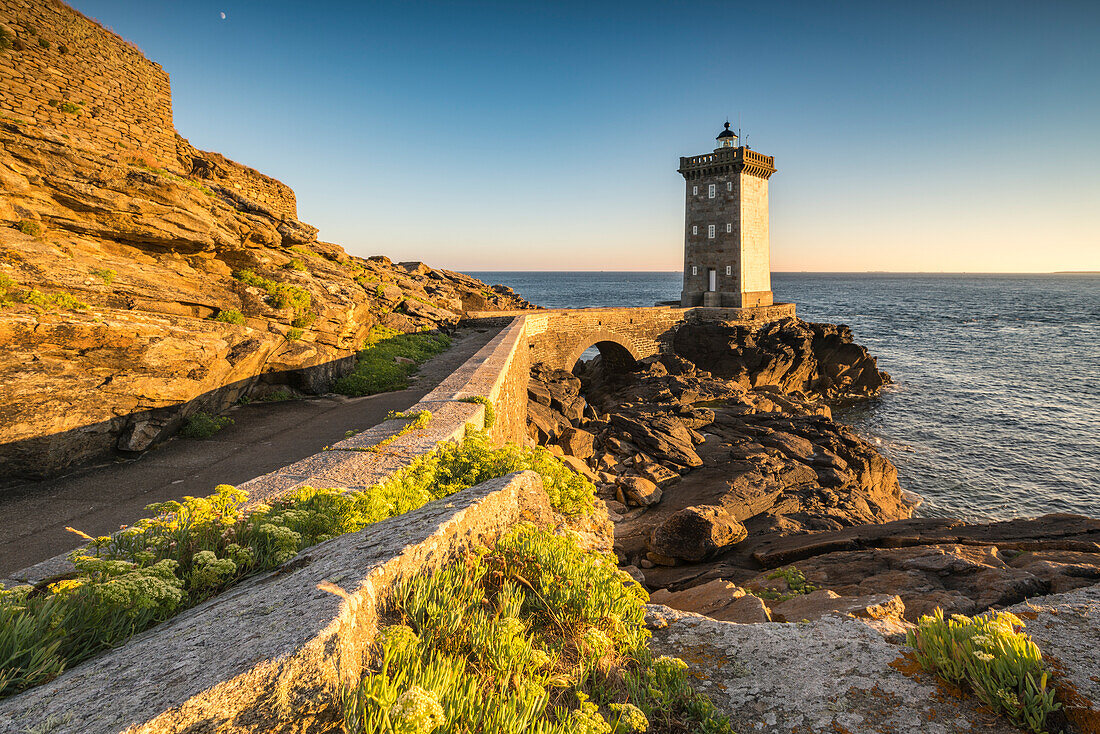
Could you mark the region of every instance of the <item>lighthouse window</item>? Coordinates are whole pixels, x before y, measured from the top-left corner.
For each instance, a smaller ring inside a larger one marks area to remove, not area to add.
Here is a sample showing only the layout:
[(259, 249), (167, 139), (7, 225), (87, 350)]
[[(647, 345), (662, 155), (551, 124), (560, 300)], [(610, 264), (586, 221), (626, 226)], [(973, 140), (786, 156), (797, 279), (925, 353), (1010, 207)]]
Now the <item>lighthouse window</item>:
[(726, 226), (726, 230), (727, 234), (732, 232), (732, 224), (727, 222)]
[(692, 274), (693, 276), (697, 275), (697, 266), (692, 266)]
[(726, 268), (726, 275), (729, 276), (733, 273), (732, 272), (731, 266), (727, 265)]
[(714, 238), (715, 236), (715, 225), (709, 225), (708, 228), (708, 238)]
[(697, 195), (698, 193), (698, 186), (693, 186), (693, 195)]
[(727, 182), (727, 191), (732, 191), (732, 182)]
[(692, 228), (692, 232), (693, 236), (698, 234), (698, 226), (693, 224)]
[(709, 187), (709, 198), (715, 198), (716, 194), (716, 185), (714, 184), (710, 184)]

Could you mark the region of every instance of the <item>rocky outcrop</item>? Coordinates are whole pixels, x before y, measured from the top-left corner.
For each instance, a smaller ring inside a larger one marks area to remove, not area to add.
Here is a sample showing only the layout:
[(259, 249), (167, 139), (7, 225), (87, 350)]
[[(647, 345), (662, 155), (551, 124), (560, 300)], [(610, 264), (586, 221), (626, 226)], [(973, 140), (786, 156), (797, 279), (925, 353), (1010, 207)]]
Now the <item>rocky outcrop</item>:
[[(873, 594), (897, 594), (905, 604), (905, 617), (912, 622), (939, 607), (946, 613), (976, 614), (992, 608), (1002, 608), (1031, 598), (1064, 592), (1100, 583), (1100, 521), (1075, 515), (1055, 514), (1033, 519), (1021, 519), (992, 523), (968, 524), (958, 520), (914, 519), (879, 525), (859, 526), (836, 532), (771, 539), (745, 551), (767, 569), (794, 564), (811, 584), (846, 597)], [(745, 582), (746, 586), (764, 588), (773, 584), (765, 573)], [(744, 582), (745, 576), (726, 568), (725, 573)]]
[(675, 335), (674, 351), (700, 368), (722, 378), (734, 381), (746, 388), (766, 385), (779, 387), (783, 392), (799, 392), (816, 395), (829, 400), (865, 397), (876, 394), (890, 379), (888, 374), (877, 369), (876, 359), (854, 341), (850, 329), (844, 325), (812, 323), (790, 318), (762, 325), (702, 323), (684, 325)]
[(0, 407), (0, 460), (8, 478), (43, 475), (114, 452), (142, 450), (172, 433), (187, 415), (199, 410), (219, 411), (261, 382), (283, 384), (306, 393), (323, 392), (354, 363), (354, 354), (374, 326), (403, 332), (451, 328), (466, 310), (517, 309), (529, 305), (504, 286), (489, 286), (470, 277), (413, 263), (395, 264), (382, 256), (364, 259), (347, 255), (340, 246), (316, 240), (317, 230), (293, 218), (285, 206), (273, 208), (243, 195), (231, 177), (184, 175), (103, 152), (38, 125), (0, 118), (0, 189), (0, 374), (7, 398)]
[[(547, 392), (551, 381), (561, 395), (532, 410), (532, 437), (544, 442), (558, 441), (570, 428), (594, 435), (593, 450), (588, 462), (603, 487), (604, 496), (620, 503), (622, 519), (616, 525), (616, 548), (625, 563), (664, 567), (644, 570), (657, 587), (683, 588), (687, 581), (701, 572), (698, 562), (717, 563), (737, 549), (746, 529), (750, 538), (832, 530), (850, 526), (901, 519), (911, 515), (911, 505), (902, 494), (894, 465), (845, 426), (832, 421), (821, 394), (788, 393), (769, 385), (747, 388), (703, 370), (676, 353), (644, 360), (629, 374), (607, 374), (597, 362), (575, 376), (537, 366), (532, 375), (532, 396)], [(702, 508), (743, 528), (731, 541), (705, 550), (677, 520), (694, 512), (689, 508)], [(572, 419), (553, 408), (567, 403), (574, 406)], [(575, 402), (581, 391), (591, 405)]]
[[(899, 487), (895, 466), (849, 428), (832, 420), (829, 402), (873, 394), (890, 380), (845, 328), (788, 320), (757, 326), (688, 323), (674, 337), (675, 352), (646, 359), (627, 372), (610, 372), (598, 359), (573, 374), (538, 366), (532, 372), (530, 436), (585, 459), (615, 522), (615, 552), (666, 605), (732, 621), (797, 621), (839, 612), (867, 618), (894, 634), (934, 609), (970, 614), (1100, 582), (1100, 521), (1066, 514), (982, 525), (947, 519), (910, 519), (913, 502)], [(578, 452), (575, 447), (577, 432), (593, 438)]]

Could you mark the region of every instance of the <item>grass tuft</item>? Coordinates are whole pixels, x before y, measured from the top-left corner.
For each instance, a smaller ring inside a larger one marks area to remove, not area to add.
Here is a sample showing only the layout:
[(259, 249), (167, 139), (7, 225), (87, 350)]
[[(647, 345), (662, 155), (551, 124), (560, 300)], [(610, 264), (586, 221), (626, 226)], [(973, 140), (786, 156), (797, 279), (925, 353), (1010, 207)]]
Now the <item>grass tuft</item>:
[(103, 280), (104, 284), (109, 286), (113, 282), (117, 275), (116, 271), (112, 269), (94, 269), (90, 272)]
[(60, 308), (72, 310), (86, 310), (91, 307), (68, 293), (44, 293), (35, 289), (17, 289), (15, 281), (5, 274), (0, 273), (0, 308), (19, 303), (30, 305), (40, 309), (49, 309)]
[(17, 223), (16, 228), (22, 233), (29, 236), (40, 237), (42, 233), (42, 228), (39, 222), (31, 220), (23, 220)]
[[(428, 410), (424, 410), (417, 413), (389, 411), (385, 420), (409, 420), (411, 421), (398, 431), (380, 442), (372, 446), (352, 449), (357, 451), (370, 452), (377, 452), (401, 437), (415, 430), (419, 430), (427, 427), (431, 420), (433, 414)], [(354, 431), (344, 434), (346, 438), (359, 432)]]
[(234, 423), (233, 419), (225, 416), (213, 416), (204, 412), (200, 412), (191, 416), (186, 424), (180, 431), (180, 435), (186, 438), (199, 439), (210, 438), (221, 430)]
[(293, 309), (295, 315), (292, 325), (296, 327), (308, 326), (313, 320), (313, 316), (309, 312), (311, 304), (311, 297), (308, 291), (298, 286), (279, 282), (258, 275), (248, 269), (234, 272), (233, 277), (248, 285), (260, 288), (265, 291), (267, 303), (277, 309)]
[(478, 395), (459, 399), (460, 402), (479, 404), (483, 405), (485, 409), (484, 414), (484, 425), (485, 431), (489, 429), (495, 424), (496, 418), (495, 406), (491, 400), (487, 397)]
[(775, 589), (764, 589), (751, 592), (760, 598), (773, 601), (782, 602), (799, 595), (808, 594), (819, 589), (817, 586), (808, 583), (803, 572), (795, 566), (776, 569), (768, 574), (766, 579), (784, 579), (788, 587), (786, 592)]
[(244, 315), (239, 310), (233, 309), (221, 309), (212, 319), (213, 321), (245, 326), (246, 322)]

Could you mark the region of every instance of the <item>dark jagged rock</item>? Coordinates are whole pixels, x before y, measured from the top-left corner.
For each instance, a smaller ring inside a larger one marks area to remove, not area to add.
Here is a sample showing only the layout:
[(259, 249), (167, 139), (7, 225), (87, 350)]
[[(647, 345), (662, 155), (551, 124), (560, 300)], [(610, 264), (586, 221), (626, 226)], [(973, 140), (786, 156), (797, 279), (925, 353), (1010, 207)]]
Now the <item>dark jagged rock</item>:
[[(828, 402), (874, 395), (889, 380), (863, 348), (853, 343), (847, 327), (787, 320), (761, 326), (687, 324), (674, 337), (675, 352), (644, 359), (629, 373), (605, 372), (599, 358), (578, 369), (576, 376), (535, 366), (530, 405), (533, 426), (548, 421), (558, 428), (535, 431), (566, 447), (572, 429), (592, 434), (594, 451), (587, 459), (603, 497), (623, 500), (616, 513), (615, 550), (622, 562), (641, 567), (647, 585), (670, 604), (731, 619), (799, 619), (832, 612), (888, 621), (891, 629), (936, 608), (970, 614), (1039, 595), (1063, 592), (1100, 581), (1100, 521), (1068, 514), (977, 525), (954, 519), (911, 519), (912, 504), (900, 488), (894, 465), (847, 426), (832, 421)], [(818, 591), (788, 599), (794, 591), (772, 570), (795, 564)], [(741, 615), (742, 586), (764, 597), (765, 611)], [(579, 397), (592, 403), (568, 418), (561, 409)]]
[(877, 369), (876, 359), (854, 341), (848, 326), (805, 322), (794, 317), (756, 327), (752, 325), (703, 323), (684, 325), (674, 336), (674, 349), (677, 354), (718, 377), (734, 381), (745, 387), (776, 386), (787, 392), (797, 391), (831, 400), (872, 396), (890, 381), (889, 375)]

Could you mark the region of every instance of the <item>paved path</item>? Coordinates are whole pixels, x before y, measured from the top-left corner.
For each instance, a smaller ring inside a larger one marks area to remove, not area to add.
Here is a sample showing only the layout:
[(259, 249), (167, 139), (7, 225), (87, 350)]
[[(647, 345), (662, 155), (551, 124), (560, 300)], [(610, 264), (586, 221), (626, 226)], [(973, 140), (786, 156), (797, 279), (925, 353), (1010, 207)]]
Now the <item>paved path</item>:
[(279, 403), (260, 403), (234, 407), (228, 413), (236, 422), (206, 441), (176, 438), (134, 460), (95, 466), (58, 478), (23, 485), (0, 491), (0, 577), (78, 547), (81, 538), (63, 529), (70, 525), (92, 535), (104, 535), (145, 515), (144, 507), (151, 503), (207, 494), (219, 483), (238, 484), (304, 458), (344, 438), (348, 429), (366, 429), (382, 421), (390, 410), (404, 410), (412, 406), (496, 334), (497, 329), (460, 331), (452, 348), (424, 364), (410, 389), (360, 398), (333, 396)]

